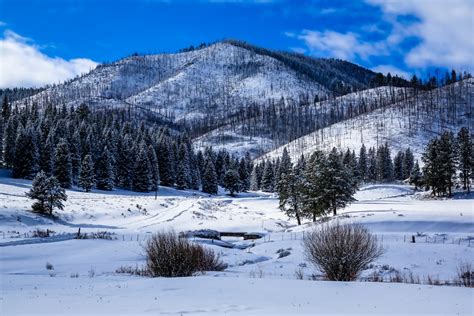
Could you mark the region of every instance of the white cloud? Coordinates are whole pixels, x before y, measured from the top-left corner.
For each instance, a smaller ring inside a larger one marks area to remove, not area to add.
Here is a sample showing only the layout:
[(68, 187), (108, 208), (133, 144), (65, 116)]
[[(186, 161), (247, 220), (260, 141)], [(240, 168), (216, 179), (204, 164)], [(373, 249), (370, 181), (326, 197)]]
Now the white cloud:
[(379, 72), (385, 74), (390, 73), (393, 77), (393, 75), (397, 75), (400, 77), (407, 79), (407, 80), (411, 78), (411, 74), (394, 66), (390, 65), (379, 65), (370, 69), (375, 72)]
[(321, 55), (348, 60), (353, 60), (358, 57), (364, 60), (373, 55), (385, 55), (387, 50), (383, 42), (375, 42), (373, 43), (362, 41), (357, 34), (351, 32), (345, 33), (341, 33), (327, 30), (323, 32), (308, 30), (303, 30), (300, 34), (286, 33), (285, 34), (290, 37), (294, 37), (304, 41), (310, 52), (315, 55)]
[(97, 63), (89, 59), (82, 58), (67, 60), (57, 57), (50, 57), (41, 52), (38, 46), (33, 43), (30, 39), (23, 37), (9, 30), (5, 30), (3, 38), (0, 39), (0, 88), (13, 87), (26, 87), (41, 86), (48, 84), (58, 83), (89, 71), (97, 66)]
[(6, 22), (0, 21), (0, 27), (8, 25), (6, 23)]
[[(381, 7), (384, 13), (384, 19), (393, 25), (392, 32), (388, 39), (392, 43), (397, 44), (407, 37), (411, 36), (419, 39), (420, 43), (411, 48), (405, 56), (405, 61), (408, 66), (413, 67), (439, 66), (470, 70), (474, 70), (474, 0), (433, 0), (428, 2), (421, 0), (401, 1), (367, 0), (368, 3)], [(410, 15), (415, 16), (418, 20), (407, 26), (399, 22), (399, 18)]]

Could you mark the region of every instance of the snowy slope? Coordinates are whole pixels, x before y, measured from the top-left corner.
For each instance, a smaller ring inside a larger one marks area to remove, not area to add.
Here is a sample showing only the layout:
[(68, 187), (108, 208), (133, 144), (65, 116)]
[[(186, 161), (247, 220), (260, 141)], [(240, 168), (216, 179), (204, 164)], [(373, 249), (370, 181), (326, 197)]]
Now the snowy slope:
[(407, 99), (389, 104), (373, 111), (336, 123), (295, 140), (267, 154), (263, 158), (280, 156), (285, 146), (294, 160), (302, 155), (310, 155), (315, 149), (329, 150), (335, 147), (342, 149), (349, 148), (357, 152), (363, 143), (367, 147), (378, 146), (386, 142), (391, 146), (393, 152), (410, 147), (418, 159), (430, 139), (439, 135), (445, 130), (450, 130), (457, 133), (461, 127), (468, 127), (472, 130), (474, 126), (474, 80), (470, 79), (458, 83), (416, 96), (409, 94)]
[[(0, 309), (5, 315), (74, 314), (124, 313), (137, 315), (165, 313), (174, 314), (287, 314), (339, 313), (356, 312), (363, 314), (452, 314), (469, 315), (473, 313), (471, 289), (422, 285), (362, 282), (349, 283), (310, 281), (313, 277), (320, 278), (321, 273), (312, 267), (303, 256), (301, 241), (304, 233), (313, 227), (310, 222), (298, 227), (278, 209), (278, 198), (255, 191), (232, 198), (222, 194), (213, 197), (191, 191), (181, 191), (162, 187), (156, 201), (153, 195), (121, 191), (85, 193), (68, 189), (69, 198), (64, 211), (57, 212), (59, 219), (53, 221), (28, 212), (31, 202), (23, 195), (31, 186), (31, 181), (10, 179), (2, 172), (0, 179)], [(398, 271), (403, 275), (411, 273), (423, 281), (429, 276), (442, 281), (450, 281), (456, 277), (456, 267), (463, 262), (472, 262), (474, 257), (474, 221), (472, 195), (454, 200), (425, 200), (408, 186), (396, 185), (375, 185), (362, 188), (356, 195), (358, 201), (341, 212), (338, 220), (363, 223), (376, 234), (386, 251), (362, 276), (362, 281), (374, 273), (386, 278)], [(229, 266), (226, 270), (190, 278), (152, 279), (119, 274), (115, 271), (122, 266), (141, 266), (144, 262), (143, 245), (151, 233), (171, 228), (177, 231), (208, 228), (224, 231), (257, 231), (266, 236), (253, 242), (227, 238), (225, 242), (250, 248), (226, 248), (202, 239), (194, 240), (214, 249)], [(79, 227), (83, 233), (105, 230), (114, 233), (115, 240), (77, 240), (73, 238)], [(55, 236), (41, 239), (24, 236), (36, 228), (51, 229), (56, 232)], [(279, 259), (279, 249), (286, 249), (290, 255)], [(403, 240), (419, 233), (415, 244)], [(47, 261), (53, 265), (53, 271), (45, 268)], [(296, 273), (303, 275), (303, 280), (296, 279)]]

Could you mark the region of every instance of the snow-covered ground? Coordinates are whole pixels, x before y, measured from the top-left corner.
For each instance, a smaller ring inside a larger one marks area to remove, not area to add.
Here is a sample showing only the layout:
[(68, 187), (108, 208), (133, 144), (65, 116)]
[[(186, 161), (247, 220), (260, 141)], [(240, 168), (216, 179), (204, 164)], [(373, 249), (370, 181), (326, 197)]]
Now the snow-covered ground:
[[(362, 222), (377, 235), (386, 253), (363, 273), (360, 282), (331, 282), (310, 280), (322, 276), (305, 259), (302, 253), (301, 239), (312, 225), (308, 222), (299, 227), (279, 210), (276, 196), (258, 192), (246, 193), (232, 199), (223, 193), (213, 197), (195, 191), (181, 191), (162, 187), (156, 201), (154, 195), (122, 191), (85, 193), (70, 189), (64, 211), (57, 212), (60, 219), (53, 221), (28, 212), (31, 202), (23, 195), (30, 188), (31, 181), (11, 179), (2, 173), (0, 179), (0, 315), (30, 314), (150, 314), (267, 314), (271, 315), (316, 314), (428, 314), (473, 315), (473, 289), (448, 286), (363, 282), (374, 273), (386, 278), (395, 273), (411, 274), (423, 280), (429, 276), (442, 281), (454, 280), (458, 264), (465, 262), (474, 263), (474, 197), (461, 195), (455, 199), (430, 200), (422, 194), (414, 194), (410, 187), (401, 185), (373, 185), (363, 187), (356, 195), (358, 201), (339, 213), (340, 221)], [(265, 233), (264, 238), (254, 241), (244, 241), (227, 237), (225, 241), (242, 247), (227, 248), (203, 239), (194, 240), (213, 248), (229, 266), (226, 270), (189, 278), (154, 279), (115, 273), (119, 267), (140, 266), (144, 263), (143, 244), (151, 233), (169, 228), (179, 231), (198, 229)], [(116, 240), (77, 240), (73, 238), (79, 227), (82, 232), (110, 231)], [(48, 238), (31, 238), (31, 232), (37, 228), (54, 230), (57, 234)], [(279, 259), (281, 249), (289, 251), (289, 255)], [(415, 244), (408, 242), (412, 235), (417, 235)], [(46, 269), (47, 262), (54, 266), (53, 270)]]

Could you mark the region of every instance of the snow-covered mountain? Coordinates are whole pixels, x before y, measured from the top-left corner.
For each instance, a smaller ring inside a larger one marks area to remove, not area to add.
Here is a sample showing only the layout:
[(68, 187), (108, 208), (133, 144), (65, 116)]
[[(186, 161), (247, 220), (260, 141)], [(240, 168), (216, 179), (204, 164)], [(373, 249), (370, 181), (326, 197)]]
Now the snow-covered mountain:
[[(289, 150), (291, 158), (295, 160), (303, 154), (308, 155), (317, 149), (329, 150), (333, 147), (358, 151), (362, 143), (367, 147), (376, 147), (386, 142), (390, 145), (393, 151), (405, 149), (409, 147), (413, 150), (416, 157), (420, 157), (428, 140), (438, 136), (445, 130), (450, 130), (456, 134), (461, 127), (467, 127), (472, 131), (474, 124), (474, 79), (470, 78), (444, 87), (417, 94), (399, 88), (396, 95), (401, 96), (396, 98), (384, 105), (373, 110), (336, 123), (299, 138), (266, 154), (263, 158), (277, 157), (281, 155), (285, 147)], [(338, 98), (340, 105), (355, 104), (349, 100), (355, 98), (360, 98), (364, 95), (381, 95), (384, 88), (377, 88)]]
[(286, 59), (273, 57), (266, 53), (271, 51), (253, 49), (250, 45), (243, 47), (232, 41), (223, 41), (195, 50), (173, 54), (143, 55), (134, 55), (109, 64), (100, 65), (89, 73), (63, 84), (51, 87), (27, 99), (28, 102), (36, 102), (42, 105), (48, 102), (76, 105), (82, 103), (94, 105), (119, 106), (135, 106), (154, 111), (175, 121), (194, 118), (214, 116), (227, 116), (238, 111), (242, 107), (249, 104), (264, 104), (272, 100), (289, 99), (298, 100), (302, 98), (313, 100), (316, 96), (323, 99), (334, 92), (329, 87), (335, 83), (313, 75), (307, 69), (315, 71), (324, 66), (325, 72), (337, 74), (341, 84), (356, 88), (367, 87), (367, 78), (373, 77), (374, 73), (358, 66), (346, 63), (358, 69), (358, 73), (349, 67), (345, 73), (342, 69), (346, 62), (331, 60), (318, 60), (317, 65), (308, 65), (304, 62), (290, 62)]

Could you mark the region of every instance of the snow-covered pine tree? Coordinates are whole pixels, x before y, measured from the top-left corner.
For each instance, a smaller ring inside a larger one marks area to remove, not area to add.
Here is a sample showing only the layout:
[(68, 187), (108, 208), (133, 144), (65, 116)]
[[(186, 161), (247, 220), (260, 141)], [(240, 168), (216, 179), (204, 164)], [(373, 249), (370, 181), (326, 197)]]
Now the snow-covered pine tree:
[(166, 141), (162, 141), (159, 145), (159, 150), (157, 151), (158, 157), (158, 162), (160, 173), (160, 180), (162, 185), (167, 186), (173, 186), (175, 182), (175, 177), (174, 156), (173, 151), (170, 145)]
[(93, 162), (92, 158), (90, 154), (89, 154), (84, 157), (84, 158), (82, 162), (79, 177), (78, 183), (81, 188), (86, 192), (90, 192), (90, 191), (93, 187), (95, 183), (95, 175)]
[(404, 180), (404, 168), (403, 170), (404, 162), (404, 152), (402, 151), (398, 151), (398, 152), (394, 158), (393, 162), (394, 168), (394, 179), (397, 180)]
[(423, 180), (419, 165), (419, 164), (417, 159), (413, 167), (409, 178), (409, 182), (410, 184), (415, 186), (415, 191), (423, 185)]
[(298, 170), (294, 170), (293, 169), (283, 171), (280, 177), (280, 181), (278, 186), (279, 202), (279, 207), (288, 217), (292, 217), (296, 218), (298, 226), (301, 225), (302, 214), (301, 213), (303, 201), (302, 186), (302, 171)]
[(64, 206), (62, 202), (67, 200), (67, 196), (57, 180), (54, 176), (49, 177), (41, 170), (34, 178), (32, 183), (32, 187), (28, 193), (26, 194), (28, 198), (33, 199), (38, 201), (32, 204), (32, 210), (35, 212), (51, 215), (54, 208), (58, 208), (62, 210)]
[(365, 183), (368, 179), (368, 160), (366, 147), (363, 143), (362, 145), (359, 152), (358, 169), (359, 174), (360, 176), (360, 180)]
[(376, 182), (377, 180), (377, 162), (376, 157), (375, 150), (372, 146), (368, 152), (368, 159), (367, 176), (367, 180), (370, 182)]
[(132, 182), (132, 189), (137, 192), (149, 192), (152, 186), (152, 176), (150, 164), (148, 156), (148, 148), (145, 142), (143, 140), (138, 147), (138, 151), (134, 165), (133, 171)]
[(240, 160), (238, 168), (239, 179), (240, 185), (239, 191), (245, 192), (249, 190), (250, 188), (250, 176), (248, 173), (248, 167), (247, 162), (243, 156)]
[(40, 153), (39, 158), (39, 166), (40, 170), (44, 171), (47, 175), (52, 175), (53, 165), (54, 147), (54, 143), (52, 139), (53, 138), (53, 134), (54, 133), (50, 132), (46, 136), (45, 141), (41, 143)]
[(121, 187), (127, 189), (131, 189), (133, 167), (135, 159), (135, 154), (136, 150), (131, 135), (127, 133), (123, 137), (119, 139), (119, 144), (117, 149), (116, 170), (116, 184)]
[(451, 196), (452, 194), (452, 190), (455, 174), (456, 176), (456, 167), (458, 158), (456, 144), (453, 132), (448, 131), (444, 131), (439, 139), (438, 148), (438, 157), (441, 169), (437, 171), (442, 174), (442, 175), (447, 187), (448, 195)]
[(261, 187), (262, 191), (267, 192), (274, 192), (274, 174), (273, 163), (269, 160), (268, 159), (265, 163), (265, 167), (263, 171), (261, 183)]
[(77, 183), (81, 167), (81, 159), (82, 155), (81, 150), (81, 145), (79, 132), (77, 129), (73, 134), (71, 139), (69, 143), (70, 145), (70, 150), (72, 169), (72, 182), (76, 184)]
[(407, 148), (405, 151), (404, 155), (403, 168), (403, 179), (407, 179), (409, 178), (414, 167), (414, 160), (415, 162), (414, 156), (410, 148)]
[(252, 172), (250, 178), (250, 190), (254, 191), (258, 191), (259, 189), (259, 181), (258, 177), (259, 171), (258, 172), (259, 166), (259, 165), (255, 164), (252, 170)]
[(185, 189), (190, 187), (191, 179), (191, 175), (189, 166), (189, 162), (188, 151), (187, 146), (183, 143), (182, 143), (179, 149), (177, 165), (178, 165), (177, 173), (176, 178), (176, 187), (181, 190)]
[(391, 158), (390, 147), (389, 149), (388, 143), (384, 143), (386, 144), (380, 146), (377, 151), (376, 158), (376, 168), (377, 180), (380, 182), (389, 182), (393, 181), (393, 162)]
[(54, 152), (53, 159), (53, 174), (60, 184), (62, 188), (71, 188), (72, 182), (72, 168), (71, 157), (68, 142), (64, 139), (60, 139), (58, 143)]
[(112, 162), (112, 158), (107, 146), (105, 146), (95, 164), (96, 176), (96, 188), (100, 190), (104, 190), (109, 191), (113, 189), (114, 185), (114, 176)]
[(459, 151), (459, 160), (458, 167), (460, 171), (460, 177), (464, 190), (470, 191), (470, 182), (473, 175), (474, 169), (474, 152), (473, 143), (471, 135), (469, 131), (466, 127), (462, 127), (457, 135), (457, 140)]
[(201, 177), (200, 168), (195, 166), (197, 166), (197, 156), (196, 156), (191, 147), (191, 150), (188, 149), (190, 165), (190, 175), (191, 179), (190, 188), (194, 190), (199, 190), (200, 185), (201, 181)]
[(159, 168), (157, 156), (155, 151), (152, 145), (148, 145), (148, 159), (150, 164), (151, 176), (152, 183), (151, 190), (156, 192), (160, 183), (159, 172)]
[(12, 176), (16, 178), (26, 178), (31, 179), (35, 176), (39, 169), (38, 162), (38, 158), (37, 139), (36, 132), (30, 121), (28, 122), (26, 127), (19, 126), (18, 131), (18, 136), (16, 137), (14, 149), (14, 159), (12, 163)]
[(343, 208), (355, 200), (353, 197), (357, 188), (357, 182), (352, 177), (351, 171), (345, 166), (344, 166), (336, 149), (332, 149), (327, 158), (327, 162), (324, 167), (322, 173), (322, 179), (325, 179), (322, 185), (324, 189), (324, 196), (323, 201), (328, 205), (330, 210), (332, 210), (334, 216), (337, 214), (337, 209)]
[[(3, 154), (3, 159), (5, 167), (11, 168), (15, 161), (15, 147), (17, 135), (18, 128), (19, 124), (17, 115), (10, 115), (7, 121), (6, 120), (6, 125), (4, 131)], [(24, 127), (19, 127), (22, 128)]]
[(234, 196), (234, 193), (238, 193), (240, 189), (241, 185), (239, 174), (235, 169), (228, 169), (224, 175), (223, 180), (223, 187), (228, 191), (231, 196)]
[(327, 158), (323, 151), (315, 150), (306, 163), (302, 158), (295, 168), (295, 180), (300, 181), (301, 184), (293, 189), (299, 190), (301, 195), (301, 208), (300, 206), (302, 216), (312, 219), (314, 223), (318, 216), (325, 215), (329, 208), (328, 200), (325, 195), (325, 189), (324, 185), (328, 179), (323, 178), (328, 174), (323, 173), (327, 168)]
[(204, 172), (202, 175), (202, 191), (206, 193), (213, 194), (217, 194), (218, 192), (218, 184), (217, 175), (215, 169), (214, 164), (209, 156), (206, 155), (205, 160)]

